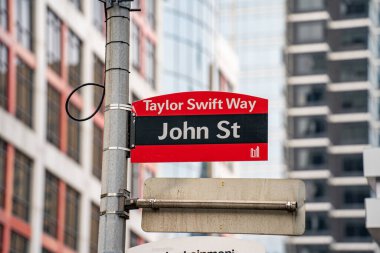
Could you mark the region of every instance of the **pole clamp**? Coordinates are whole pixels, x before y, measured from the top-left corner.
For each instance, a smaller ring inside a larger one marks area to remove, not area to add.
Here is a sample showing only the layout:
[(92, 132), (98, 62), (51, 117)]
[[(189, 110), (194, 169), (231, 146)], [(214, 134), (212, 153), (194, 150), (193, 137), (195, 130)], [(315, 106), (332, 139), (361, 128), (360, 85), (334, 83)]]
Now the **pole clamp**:
[(113, 198), (118, 198), (118, 209), (116, 210), (103, 210), (100, 212), (100, 216), (111, 214), (115, 214), (122, 218), (129, 219), (129, 210), (125, 208), (125, 204), (130, 198), (130, 192), (125, 189), (120, 189), (119, 192), (115, 193), (107, 193), (101, 194), (101, 199), (106, 198), (115, 197)]
[(118, 4), (120, 7), (128, 9), (130, 11), (141, 11), (141, 9), (132, 9), (129, 4), (135, 0), (99, 0), (102, 2), (106, 4), (106, 9), (112, 8), (114, 5), (114, 3)]

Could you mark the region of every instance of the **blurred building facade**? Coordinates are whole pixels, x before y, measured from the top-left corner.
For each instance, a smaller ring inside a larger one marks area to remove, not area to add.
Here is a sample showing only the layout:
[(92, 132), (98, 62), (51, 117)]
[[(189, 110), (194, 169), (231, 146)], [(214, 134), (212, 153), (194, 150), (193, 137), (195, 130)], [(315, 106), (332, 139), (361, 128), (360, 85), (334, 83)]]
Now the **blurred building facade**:
[[(25, 253), (50, 252), (54, 253), (65, 252), (97, 252), (97, 240), (102, 152), (103, 113), (99, 112), (92, 120), (81, 123), (68, 119), (65, 110), (65, 101), (69, 93), (80, 84), (91, 82), (103, 84), (104, 72), (105, 24), (103, 3), (93, 0), (0, 0), (0, 252), (5, 253), (12, 252)], [(151, 0), (135, 1), (134, 6), (141, 8), (141, 12), (132, 13), (131, 28), (131, 72), (130, 79), (132, 100), (156, 95), (159, 74), (157, 69), (160, 62), (158, 36), (160, 25), (160, 2)], [(84, 88), (80, 92), (75, 94), (70, 101), (70, 111), (76, 117), (82, 118), (91, 114), (100, 102), (102, 90), (97, 88)], [(127, 247), (136, 245), (152, 239), (155, 235), (143, 233), (139, 225), (140, 212), (135, 211), (131, 213), (132, 220), (127, 222)], [(129, 183), (132, 187), (134, 196), (140, 195), (144, 178), (152, 176), (157, 172), (154, 165), (145, 164), (133, 166), (130, 170)]]
[(364, 199), (370, 196), (370, 191), (363, 173), (363, 163), (362, 152), (366, 147), (379, 145), (379, 15), (379, 0), (287, 0), (287, 45), (285, 49), (287, 72), (287, 140), (285, 144), (288, 172), (289, 178), (299, 178), (305, 181), (307, 190), (306, 219), (306, 231), (304, 237), (288, 238), (288, 252), (374, 252), (379, 249), (366, 229)]
[[(232, 91), (236, 90), (238, 79), (239, 67), (238, 60), (235, 53), (229, 45), (219, 34), (215, 29), (216, 19), (216, 0), (210, 0), (182, 1), (174, 0), (167, 0), (162, 3), (163, 7), (162, 32), (162, 54), (161, 56), (164, 61), (161, 67), (160, 91), (162, 94), (178, 92), (195, 91), (205, 91), (209, 90), (220, 91)], [(159, 164), (159, 170), (160, 176), (169, 177), (233, 177), (235, 172), (233, 167), (235, 163), (171, 163), (169, 164)]]
[[(285, 103), (283, 93), (285, 86), (283, 55), (283, 48), (285, 44), (285, 26), (284, 22), (285, 16), (285, 0), (256, 0), (252, 1), (244, 0), (218, 0), (218, 8), (219, 20), (217, 29), (222, 33), (237, 53), (240, 65), (239, 82), (238, 91), (242, 93), (265, 98), (269, 100), (268, 131), (269, 157), (267, 162), (239, 163), (235, 166), (239, 177), (260, 178), (279, 178), (284, 176), (285, 168), (283, 156), (283, 142), (285, 138), (284, 123)], [(268, 253), (279, 253), (285, 251), (284, 242), (284, 238), (279, 236), (255, 236), (248, 239), (260, 241), (265, 247)]]

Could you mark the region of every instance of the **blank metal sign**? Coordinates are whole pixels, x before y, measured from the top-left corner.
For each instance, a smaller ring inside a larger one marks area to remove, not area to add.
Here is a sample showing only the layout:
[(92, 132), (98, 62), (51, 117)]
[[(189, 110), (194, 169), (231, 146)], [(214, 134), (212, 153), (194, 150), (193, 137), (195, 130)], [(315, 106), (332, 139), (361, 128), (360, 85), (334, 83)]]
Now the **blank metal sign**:
[(305, 228), (305, 185), (301, 180), (285, 179), (227, 179), (205, 178), (192, 179), (176, 178), (152, 178), (145, 181), (144, 186), (144, 199), (189, 200), (213, 200), (234, 201), (238, 200), (247, 201), (297, 201), (297, 211), (291, 212), (284, 210), (252, 210), (230, 209), (204, 209), (164, 208), (156, 209), (144, 208), (142, 216), (142, 230), (149, 232), (181, 232), (204, 233), (227, 233), (250, 234), (295, 235), (303, 235)]

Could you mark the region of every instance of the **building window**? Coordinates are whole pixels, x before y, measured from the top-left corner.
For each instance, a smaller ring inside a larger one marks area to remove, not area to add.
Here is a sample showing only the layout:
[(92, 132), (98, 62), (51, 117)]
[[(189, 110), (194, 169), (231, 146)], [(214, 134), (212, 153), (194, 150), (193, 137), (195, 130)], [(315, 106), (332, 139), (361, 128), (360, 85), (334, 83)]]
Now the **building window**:
[(14, 170), (13, 191), (13, 195), (12, 199), (13, 201), (13, 214), (18, 217), (26, 221), (29, 221), (29, 217), (31, 189), (32, 162), (32, 160), (20, 152), (16, 150), (15, 157)]
[(352, 113), (367, 112), (368, 108), (368, 92), (366, 91), (354, 91), (352, 92), (346, 92), (334, 93), (333, 96), (333, 102), (330, 106), (330, 110), (334, 113)]
[(344, 232), (347, 239), (351, 241), (352, 240), (356, 240), (360, 241), (364, 239), (364, 240), (368, 239), (369, 242), (371, 239), (371, 237), (366, 228), (364, 220), (362, 221), (347, 221), (345, 225)]
[(90, 241), (90, 253), (97, 253), (98, 247), (98, 240), (99, 222), (99, 206), (96, 205), (92, 203), (91, 208), (91, 222)]
[(304, 12), (319, 11), (325, 9), (325, 0), (294, 0), (293, 5), (293, 11), (298, 12)]
[[(5, 188), (5, 184), (6, 166), (7, 148), (7, 144), (3, 141), (0, 138), (0, 207), (3, 208), (4, 206)], [(1, 237), (0, 239), (1, 241)]]
[(46, 36), (47, 40), (47, 58), (48, 66), (57, 73), (61, 75), (61, 28), (62, 24), (60, 19), (50, 10), (48, 8), (47, 15), (47, 32)]
[(153, 43), (148, 40), (146, 40), (146, 70), (145, 68), (146, 74), (146, 79), (149, 84), (153, 87), (155, 86), (155, 47)]
[(105, 10), (104, 9), (104, 4), (100, 1), (93, 1), (93, 24), (99, 32), (103, 32), (104, 30), (104, 14)]
[(314, 170), (325, 169), (326, 164), (327, 166), (327, 161), (326, 150), (321, 148), (309, 148), (307, 149), (294, 149), (294, 157), (295, 155), (294, 168), (296, 170)]
[(307, 43), (312, 43), (323, 42), (325, 39), (325, 23), (323, 22), (318, 21), (316, 22), (309, 22), (295, 23), (294, 26), (293, 42), (298, 44)]
[(33, 81), (34, 77), (33, 70), (30, 68), (23, 62), (19, 59), (17, 59), (17, 98), (16, 113), (16, 117), (30, 127), (32, 127), (33, 111), (33, 94), (34, 96)]
[(81, 81), (81, 57), (82, 43), (78, 37), (70, 30), (69, 33), (68, 55), (69, 73), (69, 84), (73, 87), (80, 85)]
[(342, 167), (345, 176), (363, 176), (363, 158), (361, 154), (359, 155), (355, 155), (345, 156), (341, 159), (343, 159), (342, 163), (343, 169)]
[(8, 28), (8, 5), (7, 1), (9, 0), (0, 0), (0, 26), (5, 30), (9, 29)]
[(44, 209), (43, 230), (44, 232), (56, 238), (57, 236), (57, 228), (58, 206), (58, 195), (59, 181), (57, 177), (50, 173), (51, 172), (46, 171), (45, 177), (45, 196)]
[(311, 53), (309, 54), (298, 54), (294, 55), (293, 75), (311, 75), (322, 74), (326, 73), (326, 54), (324, 53)]
[(328, 41), (332, 51), (341, 51), (362, 50), (367, 49), (368, 45), (369, 31), (367, 27), (362, 28), (338, 29), (329, 31), (329, 37)]
[(61, 97), (59, 92), (54, 89), (51, 85), (48, 85), (47, 118), (47, 140), (51, 143), (57, 147), (59, 147), (60, 141), (60, 103)]
[(368, 0), (341, 0), (340, 2), (340, 6), (339, 11), (340, 9), (340, 15), (342, 19), (361, 18), (366, 17), (368, 16), (369, 2)]
[(315, 117), (309, 116), (311, 117), (296, 117), (292, 118), (293, 120), (293, 130), (292, 137), (295, 138), (317, 138), (326, 136), (327, 131), (327, 127), (326, 118), (324, 117)]
[[(80, 161), (80, 143), (81, 135), (80, 126), (80, 122), (72, 120), (73, 119), (68, 119), (68, 147), (67, 154), (72, 158), (79, 163)], [(75, 107), (76, 106), (70, 105), (69, 108), (71, 115), (76, 118), (80, 118), (80, 110)]]
[(307, 195), (306, 197), (307, 201), (312, 202), (326, 202), (327, 200), (327, 195), (328, 197), (327, 190), (328, 186), (325, 180), (305, 180), (306, 194)]
[(8, 51), (6, 47), (1, 43), (0, 44), (0, 107), (7, 108), (8, 98)]
[(95, 175), (99, 180), (101, 179), (102, 165), (103, 142), (103, 133), (102, 129), (94, 125), (93, 132), (93, 175)]
[(20, 43), (26, 48), (32, 51), (33, 45), (33, 5), (34, 1), (32, 0), (17, 0), (16, 11), (16, 19), (17, 38)]
[(70, 0), (70, 1), (77, 9), (81, 11), (82, 9), (82, 1), (80, 0)]
[(67, 186), (66, 197), (65, 221), (64, 241), (66, 245), (70, 247), (75, 250), (78, 248), (79, 221), (79, 215), (80, 211), (79, 207), (80, 201), (80, 196), (78, 192), (71, 188), (72, 187)]
[(10, 249), (10, 253), (28, 253), (29, 249), (28, 249), (29, 247), (27, 238), (24, 237), (12, 231), (11, 236), (11, 242)]
[(357, 123), (345, 123), (335, 124), (331, 125), (331, 137), (333, 145), (364, 145), (369, 143), (369, 130), (368, 123), (364, 122), (359, 122)]
[(149, 24), (151, 28), (155, 29), (156, 18), (155, 15), (155, 1), (157, 0), (147, 0), (145, 1), (146, 9), (146, 13), (148, 24)]
[(291, 103), (291, 105), (296, 107), (311, 106), (317, 106), (325, 104), (325, 92), (326, 90), (325, 85), (321, 84), (318, 84), (314, 85), (310, 85), (294, 86), (289, 88), (294, 92), (289, 92)]
[(368, 79), (368, 64), (367, 60), (347, 60), (349, 61), (337, 62), (330, 69), (330, 71), (335, 73), (335, 76), (333, 73), (332, 78), (332, 79), (337, 82), (350, 82), (367, 81)]
[(141, 52), (140, 45), (140, 30), (138, 26), (133, 22), (131, 22), (131, 44), (132, 66), (138, 70), (140, 69), (140, 50)]
[[(100, 84), (103, 85), (104, 83), (104, 63), (96, 56), (94, 56), (93, 75), (93, 79), (96, 84)], [(104, 89), (103, 89), (99, 87), (94, 87), (93, 105), (96, 109), (101, 101), (103, 95)]]
[(306, 222), (305, 235), (327, 235), (329, 231), (328, 232), (329, 227), (328, 222), (328, 217), (327, 213), (319, 212), (306, 212)]
[(366, 186), (351, 186), (344, 189), (343, 200), (344, 204), (344, 208), (348, 208), (363, 209), (364, 207), (364, 203), (366, 198), (370, 197), (370, 192), (368, 187)]

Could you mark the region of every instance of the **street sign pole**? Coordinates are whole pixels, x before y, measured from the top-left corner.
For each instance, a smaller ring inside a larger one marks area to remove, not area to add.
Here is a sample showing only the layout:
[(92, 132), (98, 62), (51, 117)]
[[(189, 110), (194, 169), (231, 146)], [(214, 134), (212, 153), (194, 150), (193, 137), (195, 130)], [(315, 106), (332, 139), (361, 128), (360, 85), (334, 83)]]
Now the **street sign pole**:
[(128, 213), (121, 204), (128, 198), (127, 185), (127, 172), (128, 158), (130, 153), (128, 141), (131, 109), (129, 102), (129, 44), (130, 12), (131, 0), (100, 0), (105, 3), (107, 32), (106, 37), (105, 96), (104, 130), (101, 192), (98, 248), (99, 253), (125, 253), (125, 239), (126, 219), (128, 219)]

